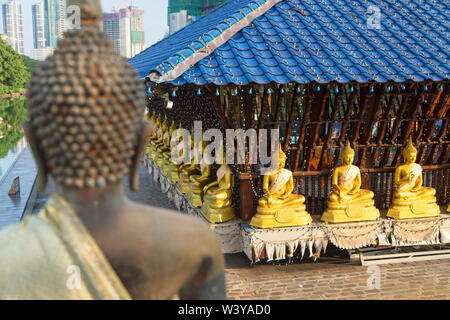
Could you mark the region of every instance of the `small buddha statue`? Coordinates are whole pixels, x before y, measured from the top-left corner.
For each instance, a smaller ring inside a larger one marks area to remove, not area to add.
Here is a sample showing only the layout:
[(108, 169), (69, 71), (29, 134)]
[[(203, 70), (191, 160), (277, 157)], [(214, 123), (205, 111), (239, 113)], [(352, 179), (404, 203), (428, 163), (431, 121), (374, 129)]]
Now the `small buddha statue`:
[(266, 174), (263, 178), (263, 188), (264, 196), (258, 202), (257, 212), (251, 220), (250, 225), (260, 228), (272, 228), (277, 227), (300, 226), (308, 224), (313, 220), (306, 210), (305, 199), (304, 195), (293, 194), (294, 187), (293, 176), (290, 170), (285, 169), (286, 155), (282, 150), (280, 145), (279, 149), (278, 158), (272, 160), (278, 165), (277, 169)]
[[(223, 163), (216, 172), (216, 180), (203, 187), (203, 202), (201, 208), (201, 212), (206, 219), (212, 223), (222, 223), (233, 219), (235, 216), (234, 210), (231, 206), (231, 199), (233, 183), (233, 174), (229, 166), (225, 163)], [(224, 162), (226, 157), (224, 154)]]
[[(163, 174), (168, 177), (169, 180), (173, 183), (177, 183), (179, 179), (179, 169), (180, 165), (172, 160), (172, 153), (177, 145), (183, 141), (183, 136), (180, 136), (180, 138), (175, 137), (171, 137), (170, 146), (170, 152), (164, 153), (164, 159)], [(183, 159), (186, 150), (182, 149), (178, 155), (179, 158)], [(179, 129), (182, 129), (182, 124), (180, 120), (179, 125)]]
[(150, 156), (152, 160), (156, 161), (159, 154), (158, 149), (158, 147), (162, 145), (164, 142), (164, 136), (167, 131), (168, 131), (168, 127), (167, 116), (165, 116), (164, 120), (158, 130), (157, 133), (158, 138), (157, 139), (150, 142), (151, 148), (151, 152)]
[(170, 153), (170, 142), (172, 134), (175, 131), (176, 127), (174, 122), (173, 119), (170, 127), (168, 131), (164, 133), (163, 139), (163, 143), (157, 147), (157, 155), (158, 155), (155, 161), (158, 167), (162, 169), (165, 163), (164, 153)]
[(145, 152), (151, 157), (153, 150), (152, 142), (158, 139), (159, 138), (158, 135), (159, 128), (161, 125), (161, 123), (160, 116), (156, 117), (156, 112), (155, 114), (155, 119), (153, 123), (155, 127), (155, 130), (153, 134), (147, 143)]
[(375, 220), (379, 218), (379, 210), (375, 207), (373, 199), (374, 195), (373, 191), (361, 189), (361, 176), (359, 168), (353, 165), (355, 152), (351, 147), (348, 139), (346, 145), (341, 154), (342, 165), (333, 170), (332, 179), (332, 186), (333, 190), (329, 198), (327, 210), (323, 214), (321, 220), (327, 223), (353, 222), (360, 221)]
[(39, 170), (38, 189), (44, 190), (48, 174), (54, 178), (56, 189), (38, 215), (27, 215), (23, 221), (9, 225), (0, 231), (0, 300), (60, 300), (171, 299), (176, 295), (182, 299), (225, 299), (224, 260), (219, 239), (213, 231), (197, 219), (171, 211), (136, 203), (128, 199), (123, 181), (128, 175), (130, 190), (137, 191), (139, 171), (145, 147), (155, 127), (145, 119), (145, 88), (136, 71), (117, 54), (106, 34), (101, 31), (102, 12), (99, 0), (68, 0), (68, 7), (74, 5), (80, 8), (81, 28), (67, 31), (53, 54), (35, 68), (28, 83), (28, 120), (24, 122), (23, 128)]
[[(191, 175), (189, 178), (190, 181), (189, 186), (189, 190), (187, 196), (189, 201), (193, 207), (201, 207), (202, 205), (203, 188), (208, 184), (212, 182), (214, 178), (212, 177), (211, 173), (211, 169), (212, 165), (206, 163), (205, 157), (202, 157), (200, 164), (200, 175)], [(204, 150), (206, 146), (205, 142), (202, 149)]]
[(392, 204), (388, 212), (387, 217), (398, 219), (433, 217), (439, 216), (440, 209), (436, 202), (436, 189), (422, 186), (422, 168), (419, 164), (415, 163), (417, 155), (417, 149), (413, 146), (411, 136), (409, 142), (403, 153), (404, 164), (397, 167), (395, 171), (394, 178), (395, 190)]
[(181, 192), (186, 195), (188, 194), (190, 186), (190, 175), (196, 175), (200, 174), (200, 166), (195, 163), (194, 150), (194, 127), (192, 130), (190, 143), (191, 149), (190, 156), (191, 160), (190, 163), (184, 164), (179, 167), (179, 179), (177, 184), (180, 191)]

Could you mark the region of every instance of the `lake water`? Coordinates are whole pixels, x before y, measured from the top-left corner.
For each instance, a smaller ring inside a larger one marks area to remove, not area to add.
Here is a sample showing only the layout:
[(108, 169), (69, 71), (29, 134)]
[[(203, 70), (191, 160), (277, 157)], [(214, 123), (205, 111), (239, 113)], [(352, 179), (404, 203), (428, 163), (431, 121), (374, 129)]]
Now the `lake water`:
[(27, 144), (26, 140), (24, 136), (21, 124), (26, 118), (26, 114), (27, 112), (25, 100), (21, 98), (9, 99), (0, 99), (0, 184), (4, 176), (14, 163), (20, 153), (26, 148)]

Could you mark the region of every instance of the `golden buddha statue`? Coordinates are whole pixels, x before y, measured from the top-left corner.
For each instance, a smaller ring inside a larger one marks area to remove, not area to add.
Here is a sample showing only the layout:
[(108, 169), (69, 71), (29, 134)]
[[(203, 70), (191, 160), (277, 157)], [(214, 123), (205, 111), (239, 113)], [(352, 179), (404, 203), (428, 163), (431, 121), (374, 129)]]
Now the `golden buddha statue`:
[[(101, 31), (102, 12), (99, 0), (68, 0), (67, 6), (79, 6), (81, 18), (81, 28), (67, 31), (53, 54), (35, 68), (28, 83), (27, 98), (29, 120), (22, 124), (39, 171), (38, 190), (44, 190), (47, 176), (52, 175), (56, 185), (55, 191), (39, 214), (26, 216), (22, 222), (9, 225), (0, 231), (0, 300), (132, 299), (172, 299), (176, 294), (182, 299), (225, 299), (224, 260), (219, 239), (209, 227), (186, 215), (133, 202), (127, 198), (123, 181), (128, 172), (130, 190), (137, 191), (139, 170), (147, 141), (154, 131), (154, 125), (145, 120), (145, 88), (135, 69), (116, 53), (107, 35)], [(80, 83), (95, 83), (95, 89), (79, 90)], [(107, 91), (97, 88), (109, 80)], [(61, 75), (50, 82), (46, 81), (56, 74)], [(74, 97), (84, 98), (79, 102)], [(90, 72), (94, 67), (98, 72)], [(116, 118), (124, 121), (111, 121)]]
[(217, 171), (216, 176), (216, 181), (208, 184), (203, 188), (203, 202), (201, 208), (201, 212), (206, 219), (212, 223), (222, 223), (233, 219), (235, 216), (234, 210), (231, 206), (231, 199), (233, 183), (233, 174), (229, 166), (225, 163), (226, 157), (224, 154), (224, 164), (221, 165)]
[(154, 122), (155, 130), (153, 134), (147, 143), (145, 152), (151, 157), (153, 150), (152, 142), (153, 142), (159, 138), (158, 133), (159, 129), (161, 125), (161, 120), (159, 114), (156, 118), (156, 111), (155, 114), (155, 120)]
[(411, 136), (409, 142), (403, 152), (404, 164), (396, 168), (394, 176), (395, 191), (392, 204), (388, 212), (387, 216), (396, 219), (421, 218), (426, 217), (434, 217), (439, 216), (440, 209), (436, 202), (436, 189), (422, 186), (422, 168), (419, 164), (415, 163), (417, 154), (417, 149), (413, 146)]
[(373, 191), (361, 189), (361, 176), (359, 168), (353, 165), (355, 152), (350, 146), (348, 139), (346, 145), (342, 152), (341, 157), (342, 165), (333, 170), (332, 179), (332, 186), (333, 190), (329, 198), (327, 210), (323, 214), (321, 220), (327, 223), (355, 222), (360, 221), (375, 220), (379, 218), (379, 210), (375, 207), (373, 199), (374, 195)]
[(158, 167), (162, 169), (165, 164), (165, 160), (164, 156), (165, 152), (170, 154), (170, 143), (172, 135), (176, 128), (174, 121), (172, 120), (171, 126), (170, 127), (168, 131), (164, 133), (163, 139), (163, 143), (158, 146), (157, 149), (157, 158), (155, 159), (155, 163), (156, 163)]
[[(190, 181), (189, 186), (189, 190), (187, 194), (187, 198), (193, 207), (201, 207), (202, 205), (203, 188), (208, 184), (212, 182), (214, 178), (211, 175), (211, 169), (212, 165), (206, 163), (205, 157), (202, 157), (200, 164), (200, 175), (191, 175), (189, 178)], [(206, 143), (203, 143), (202, 152), (206, 147)]]
[(190, 186), (190, 175), (196, 175), (200, 174), (200, 166), (195, 163), (194, 148), (194, 127), (192, 130), (190, 143), (191, 149), (190, 156), (191, 160), (190, 163), (184, 164), (179, 167), (179, 179), (177, 184), (180, 191), (181, 192), (186, 195), (188, 194)]
[(264, 196), (258, 202), (257, 212), (251, 220), (250, 225), (260, 228), (266, 228), (300, 226), (308, 224), (313, 220), (306, 210), (305, 199), (304, 195), (293, 194), (294, 187), (293, 176), (290, 170), (284, 169), (286, 160), (286, 155), (282, 150), (280, 144), (279, 151), (279, 155), (278, 159), (272, 159), (278, 166), (277, 170), (267, 173), (263, 178), (263, 188)]
[(168, 129), (168, 124), (167, 117), (165, 114), (164, 120), (159, 128), (157, 132), (157, 136), (158, 138), (150, 142), (151, 147), (150, 150), (150, 156), (152, 160), (156, 161), (158, 156), (158, 147), (164, 143), (164, 136)]
[[(178, 144), (179, 143), (183, 142), (183, 136), (180, 136), (180, 140), (175, 137), (171, 137), (170, 146), (170, 152), (165, 152), (163, 156), (164, 156), (163, 174), (173, 183), (177, 183), (179, 179), (179, 169), (180, 165), (172, 161), (172, 152), (174, 152), (174, 149)], [(178, 153), (179, 158), (183, 159), (185, 150), (181, 149), (179, 155)], [(179, 129), (183, 129), (181, 121), (179, 123)]]

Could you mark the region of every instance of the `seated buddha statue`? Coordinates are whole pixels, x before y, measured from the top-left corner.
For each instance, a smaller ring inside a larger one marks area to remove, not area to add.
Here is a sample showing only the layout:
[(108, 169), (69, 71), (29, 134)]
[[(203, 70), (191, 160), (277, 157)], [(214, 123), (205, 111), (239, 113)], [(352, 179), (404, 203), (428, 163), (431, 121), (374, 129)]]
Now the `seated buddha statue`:
[(439, 215), (440, 209), (436, 202), (436, 189), (422, 186), (422, 168), (419, 164), (415, 163), (417, 154), (417, 149), (413, 146), (411, 136), (409, 142), (403, 152), (404, 164), (396, 168), (394, 176), (395, 191), (392, 204), (388, 212), (387, 216), (396, 219), (421, 218), (426, 217), (435, 217)]
[(175, 131), (176, 127), (174, 121), (172, 121), (171, 125), (168, 131), (164, 133), (163, 139), (163, 143), (158, 146), (157, 147), (157, 158), (155, 159), (155, 163), (156, 163), (158, 167), (162, 169), (165, 163), (164, 153), (170, 153), (170, 144), (172, 133)]
[[(171, 137), (170, 146), (170, 151), (165, 152), (163, 156), (164, 156), (163, 174), (173, 183), (177, 183), (179, 179), (179, 169), (180, 165), (172, 160), (172, 152), (175, 152), (175, 149), (178, 144), (183, 142), (183, 136), (178, 137)], [(178, 155), (179, 158), (183, 159), (186, 149), (185, 151), (183, 147), (180, 151)], [(179, 129), (183, 129), (181, 121), (179, 123)]]
[(342, 165), (333, 170), (332, 179), (332, 192), (329, 198), (327, 210), (323, 214), (321, 220), (327, 223), (353, 222), (360, 221), (375, 220), (379, 218), (379, 210), (375, 207), (373, 199), (374, 195), (373, 191), (361, 189), (361, 176), (359, 168), (353, 165), (355, 152), (350, 146), (348, 139), (346, 145), (341, 154)]
[[(60, 300), (173, 299), (175, 294), (182, 299), (225, 299), (224, 257), (221, 251), (221, 244), (215, 233), (195, 218), (175, 212), (133, 202), (127, 198), (124, 179), (128, 174), (130, 190), (138, 190), (139, 169), (147, 141), (154, 131), (154, 125), (145, 120), (145, 88), (135, 69), (115, 52), (107, 34), (101, 31), (102, 12), (99, 0), (67, 0), (67, 7), (78, 6), (80, 12), (81, 28), (66, 31), (53, 55), (37, 66), (30, 78), (27, 91), (28, 119), (22, 125), (39, 170), (38, 189), (44, 191), (47, 175), (52, 176), (56, 186), (55, 191), (38, 214), (28, 215), (20, 222), (11, 224), (0, 230), (0, 300)], [(93, 83), (100, 79), (102, 84), (109, 80), (108, 90), (78, 91), (80, 83)], [(52, 77), (59, 73), (58, 86), (41, 80)], [(72, 99), (74, 95), (93, 102), (84, 104)], [(74, 127), (67, 110), (78, 124)], [(53, 99), (52, 108), (48, 108), (48, 98)], [(111, 121), (112, 116), (123, 119), (123, 121)], [(93, 66), (102, 72), (91, 73)], [(93, 138), (80, 141), (80, 136)], [(77, 59), (73, 59), (73, 52), (77, 52)], [(65, 88), (73, 91), (68, 95)]]
[(158, 147), (162, 145), (164, 142), (164, 136), (165, 134), (168, 130), (168, 125), (167, 116), (165, 116), (164, 120), (159, 128), (157, 132), (157, 139), (150, 142), (151, 147), (150, 152), (151, 150), (150, 156), (152, 160), (156, 161), (159, 153), (158, 151)]
[[(205, 157), (202, 157), (200, 164), (200, 175), (191, 175), (189, 179), (190, 181), (189, 186), (189, 190), (187, 196), (189, 201), (193, 207), (201, 207), (202, 203), (203, 189), (207, 184), (211, 183), (214, 179), (211, 174), (211, 169), (212, 165), (206, 163)], [(204, 142), (202, 150), (205, 150), (206, 145)]]
[[(203, 202), (201, 208), (201, 212), (206, 219), (212, 223), (222, 223), (233, 219), (235, 216), (234, 210), (231, 206), (231, 199), (233, 183), (233, 174), (229, 166), (225, 163), (218, 168), (216, 175), (216, 180), (204, 186), (203, 191)], [(224, 160), (227, 158), (224, 154)]]
[(200, 166), (195, 163), (194, 148), (194, 127), (192, 130), (190, 144), (191, 149), (190, 153), (190, 157), (191, 161), (188, 163), (184, 164), (179, 167), (179, 179), (177, 185), (180, 191), (181, 192), (186, 195), (188, 194), (190, 186), (190, 175), (196, 175), (200, 174)]
[(151, 157), (153, 150), (152, 142), (153, 142), (159, 138), (158, 133), (159, 129), (161, 125), (161, 120), (159, 114), (157, 117), (155, 113), (155, 118), (153, 123), (155, 127), (155, 130), (153, 134), (149, 140), (146, 146), (146, 154), (147, 154)]
[(300, 226), (309, 224), (312, 220), (310, 214), (306, 211), (305, 198), (303, 195), (293, 194), (294, 187), (293, 176), (290, 170), (285, 169), (286, 155), (282, 150), (280, 144), (278, 155), (278, 159), (273, 159), (274, 164), (277, 164), (278, 168), (264, 175), (263, 180), (263, 188), (264, 196), (258, 201), (258, 205), (256, 213), (251, 220), (250, 225), (260, 228), (266, 228)]

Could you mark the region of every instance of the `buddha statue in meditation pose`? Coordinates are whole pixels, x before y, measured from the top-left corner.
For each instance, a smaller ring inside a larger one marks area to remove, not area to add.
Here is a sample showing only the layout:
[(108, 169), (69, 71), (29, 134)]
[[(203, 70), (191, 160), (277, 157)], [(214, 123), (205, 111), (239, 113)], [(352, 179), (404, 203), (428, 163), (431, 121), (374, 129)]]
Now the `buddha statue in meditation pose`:
[(194, 146), (194, 126), (191, 134), (190, 147), (191, 147), (190, 156), (191, 159), (190, 163), (184, 164), (179, 167), (179, 180), (177, 184), (179, 189), (183, 194), (188, 195), (190, 187), (190, 175), (200, 175), (200, 166), (194, 162), (196, 161), (194, 154), (195, 153)]
[(165, 116), (163, 121), (160, 126), (157, 130), (157, 139), (153, 140), (150, 141), (150, 156), (152, 160), (156, 161), (159, 155), (159, 151), (158, 148), (162, 145), (164, 144), (164, 136), (165, 134), (168, 130), (168, 125), (167, 116)]
[(415, 163), (417, 154), (417, 149), (413, 146), (411, 136), (408, 144), (403, 152), (404, 164), (396, 168), (394, 176), (395, 190), (392, 204), (388, 212), (387, 216), (396, 219), (421, 218), (426, 217), (435, 217), (439, 215), (440, 209), (436, 202), (436, 189), (422, 186), (422, 168), (419, 164)]
[(234, 210), (231, 206), (231, 199), (233, 184), (233, 174), (230, 167), (225, 163), (226, 155), (224, 154), (223, 163), (216, 172), (216, 180), (204, 186), (203, 191), (203, 202), (201, 208), (201, 212), (207, 220), (213, 223), (222, 223), (233, 219), (235, 216)]
[[(203, 188), (214, 180), (211, 173), (212, 165), (207, 163), (206, 158), (203, 156), (200, 162), (200, 175), (191, 175), (189, 178), (190, 181), (189, 186), (189, 190), (187, 196), (189, 201), (193, 207), (202, 207)], [(202, 152), (206, 147), (206, 143), (203, 143)]]
[(99, 0), (68, 0), (68, 6), (75, 5), (81, 8), (81, 29), (67, 31), (53, 54), (34, 70), (28, 85), (28, 121), (22, 125), (39, 169), (39, 190), (46, 186), (47, 172), (55, 179), (56, 190), (39, 214), (26, 216), (22, 222), (8, 226), (0, 231), (0, 299), (172, 299), (176, 294), (183, 299), (225, 299), (224, 261), (220, 242), (215, 234), (199, 220), (179, 213), (138, 204), (127, 199), (122, 179), (129, 173), (131, 190), (138, 189), (138, 173), (145, 147), (155, 128), (145, 118), (145, 88), (136, 71), (116, 53), (107, 35), (101, 31), (102, 13)]
[(251, 220), (250, 225), (260, 228), (270, 228), (307, 225), (313, 220), (306, 210), (305, 199), (304, 195), (293, 194), (294, 187), (293, 176), (291, 171), (283, 168), (285, 167), (286, 155), (282, 150), (280, 144), (278, 155), (278, 159), (273, 159), (274, 164), (279, 168), (264, 175), (263, 180), (263, 188), (264, 196), (259, 200), (256, 214)]
[[(177, 137), (172, 136), (170, 143), (170, 152), (164, 153), (164, 157), (165, 161), (164, 162), (163, 171), (164, 175), (168, 177), (169, 180), (173, 183), (177, 183), (179, 179), (179, 170), (180, 164), (172, 159), (172, 155), (173, 156), (180, 159), (183, 159), (186, 151), (183, 147), (179, 152), (177, 156), (176, 152), (176, 148), (178, 144), (183, 142), (183, 136)], [(183, 129), (181, 120), (179, 124), (179, 129)]]
[(150, 138), (147, 144), (145, 152), (147, 154), (151, 157), (153, 150), (152, 142), (153, 142), (159, 138), (158, 135), (158, 130), (161, 125), (160, 115), (156, 116), (156, 111), (154, 111), (154, 117), (149, 120), (151, 121), (149, 121), (154, 127), (154, 132)]
[(163, 138), (163, 143), (157, 147), (157, 157), (155, 161), (158, 167), (162, 169), (165, 163), (165, 156), (164, 158), (165, 153), (170, 153), (170, 142), (172, 134), (175, 131), (176, 127), (174, 121), (172, 121), (171, 125), (167, 132), (165, 132)]
[(359, 168), (353, 165), (355, 152), (351, 147), (348, 139), (346, 145), (341, 154), (342, 165), (333, 170), (332, 179), (332, 186), (333, 190), (329, 198), (327, 210), (323, 214), (321, 220), (327, 223), (353, 222), (360, 221), (375, 220), (379, 218), (379, 210), (375, 207), (373, 199), (374, 195), (373, 191), (361, 189), (361, 176)]

